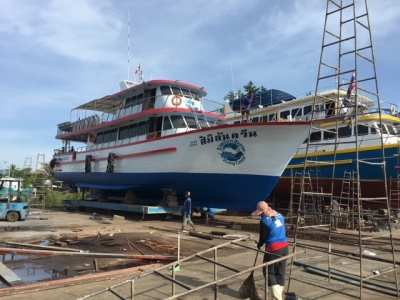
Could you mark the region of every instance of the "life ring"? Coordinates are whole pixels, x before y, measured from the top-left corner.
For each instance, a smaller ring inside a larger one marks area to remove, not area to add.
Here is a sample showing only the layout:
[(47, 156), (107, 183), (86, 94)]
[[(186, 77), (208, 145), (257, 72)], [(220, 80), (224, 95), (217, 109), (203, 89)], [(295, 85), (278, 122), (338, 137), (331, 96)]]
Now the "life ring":
[(182, 97), (178, 95), (174, 95), (174, 96), (171, 101), (174, 106), (178, 106), (182, 104)]

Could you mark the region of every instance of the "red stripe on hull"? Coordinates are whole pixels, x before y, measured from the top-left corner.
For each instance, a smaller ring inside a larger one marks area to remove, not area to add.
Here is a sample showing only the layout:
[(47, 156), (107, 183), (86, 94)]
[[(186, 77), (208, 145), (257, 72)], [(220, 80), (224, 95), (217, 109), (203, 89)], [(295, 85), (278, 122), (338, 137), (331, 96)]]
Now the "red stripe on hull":
[[(129, 158), (140, 157), (154, 155), (164, 153), (175, 153), (177, 149), (175, 148), (177, 147), (169, 147), (171, 148), (166, 148), (153, 150), (123, 155), (117, 155), (116, 160), (119, 160)], [(84, 161), (86, 160), (77, 160), (73, 161), (65, 162), (60, 162), (59, 165), (82, 163), (86, 162)], [(109, 159), (106, 157), (101, 157), (103, 158), (93, 158), (92, 161), (101, 161)]]

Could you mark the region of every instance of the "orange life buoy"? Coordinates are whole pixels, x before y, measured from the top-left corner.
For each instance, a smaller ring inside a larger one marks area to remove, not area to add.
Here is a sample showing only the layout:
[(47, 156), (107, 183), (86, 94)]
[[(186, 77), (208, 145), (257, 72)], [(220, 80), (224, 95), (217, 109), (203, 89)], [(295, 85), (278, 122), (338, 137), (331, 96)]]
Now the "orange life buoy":
[(174, 95), (174, 96), (171, 101), (174, 106), (178, 106), (182, 104), (182, 97), (178, 95)]

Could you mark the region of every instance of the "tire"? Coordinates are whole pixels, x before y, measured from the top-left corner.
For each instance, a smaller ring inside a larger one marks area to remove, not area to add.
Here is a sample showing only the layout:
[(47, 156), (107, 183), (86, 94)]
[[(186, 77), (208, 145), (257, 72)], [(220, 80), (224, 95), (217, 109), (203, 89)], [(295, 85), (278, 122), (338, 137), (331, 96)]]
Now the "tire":
[(20, 217), (19, 218), (19, 213), (14, 211), (11, 211), (6, 214), (6, 220), (9, 222), (14, 222), (18, 221)]

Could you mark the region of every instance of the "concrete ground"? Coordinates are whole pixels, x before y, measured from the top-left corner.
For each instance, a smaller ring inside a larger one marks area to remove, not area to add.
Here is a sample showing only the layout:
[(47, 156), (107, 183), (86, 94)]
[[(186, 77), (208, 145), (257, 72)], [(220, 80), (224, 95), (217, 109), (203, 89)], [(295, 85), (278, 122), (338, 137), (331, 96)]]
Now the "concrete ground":
[[(0, 222), (0, 241), (24, 241), (41, 240), (68, 234), (78, 234), (79, 238), (98, 234), (139, 233), (156, 238), (160, 237), (174, 239), (181, 225), (175, 220), (168, 221), (152, 220), (123, 220), (119, 218), (113, 221), (107, 218), (91, 219), (88, 213), (71, 213), (59, 211), (43, 211), (40, 218), (35, 214), (35, 219), (14, 223)], [(292, 274), (298, 281), (292, 280), (290, 290), (295, 292), (303, 299), (350, 299), (358, 295), (359, 289), (352, 285), (346, 285), (308, 271), (304, 267), (294, 266)], [(76, 285), (1, 297), (6, 300), (27, 299), (76, 299), (130, 278), (125, 275), (115, 279), (110, 279), (94, 282), (82, 282)], [(176, 279), (193, 287), (212, 281), (214, 273), (213, 264), (197, 258), (186, 263), (182, 263), (181, 270), (177, 272)], [(135, 299), (162, 299), (171, 295), (172, 284), (158, 275), (150, 275), (135, 281)], [(235, 217), (221, 216), (220, 220), (229, 227), (223, 225), (213, 226), (197, 225), (196, 229), (203, 232), (222, 231), (228, 234), (239, 235), (251, 235), (256, 238), (256, 233), (248, 231), (256, 229), (258, 221), (243, 217)], [(244, 270), (254, 263), (255, 252), (235, 245), (231, 245), (218, 252), (218, 261), (238, 270)], [(219, 239), (207, 240), (187, 235), (182, 235), (182, 251), (185, 256), (214, 246), (227, 241)], [(298, 260), (315, 267), (327, 268), (328, 256), (316, 251), (298, 248), (299, 254)], [(219, 299), (240, 299), (238, 291), (247, 274), (239, 278), (222, 283), (219, 287)], [(337, 270), (356, 275), (359, 270), (359, 263), (352, 259), (333, 257), (331, 262)], [(185, 299), (213, 299), (214, 291), (212, 287), (190, 295)], [(372, 262), (365, 265), (365, 275), (369, 275), (373, 272), (385, 268), (388, 264)], [(377, 293), (370, 290), (364, 290), (364, 299), (394, 299), (394, 297)], [(264, 280), (260, 271), (256, 271), (255, 275), (256, 283), (260, 296), (264, 296)], [(130, 296), (130, 285), (125, 284), (115, 289), (126, 298)], [(218, 266), (218, 279), (235, 273)], [(90, 299), (118, 299), (109, 292), (95, 296)], [(393, 280), (393, 275), (389, 273), (384, 277), (380, 277), (378, 283), (388, 285), (384, 280)], [(358, 251), (354, 245), (340, 246), (340, 250)], [(382, 258), (390, 258), (389, 252), (373, 250)], [(176, 286), (176, 293), (184, 292), (183, 288)], [(243, 243), (251, 247), (255, 245), (253, 241)], [(170, 270), (164, 270), (163, 274), (170, 275)], [(324, 243), (316, 241), (316, 245), (324, 245)], [(315, 285), (307, 284), (301, 281), (311, 282)], [(336, 293), (340, 290), (348, 295)], [(260, 257), (257, 263), (261, 263)]]

